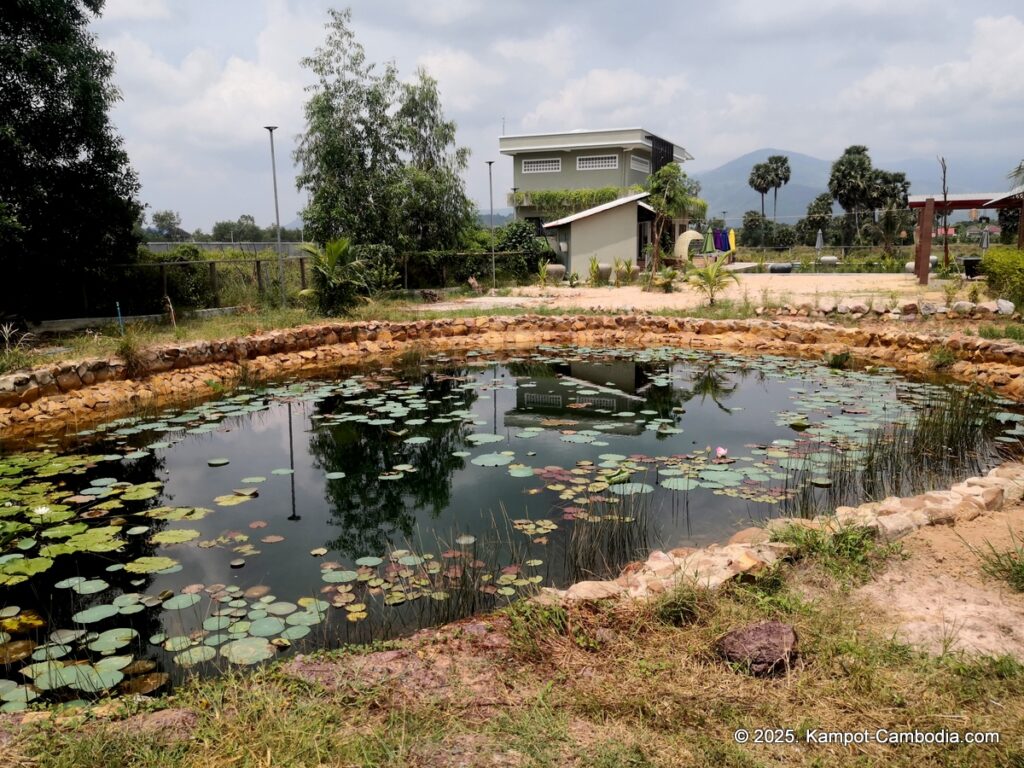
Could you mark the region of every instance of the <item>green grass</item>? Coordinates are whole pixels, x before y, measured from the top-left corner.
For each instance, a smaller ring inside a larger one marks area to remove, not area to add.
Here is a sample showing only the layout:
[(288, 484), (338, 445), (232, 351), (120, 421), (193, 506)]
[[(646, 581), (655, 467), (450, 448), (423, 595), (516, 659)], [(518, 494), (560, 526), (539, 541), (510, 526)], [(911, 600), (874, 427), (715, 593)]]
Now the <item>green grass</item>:
[(996, 325), (980, 325), (977, 331), (978, 336), (987, 339), (1008, 339), (1019, 342), (1024, 342), (1024, 324), (1011, 323), (1001, 327)]
[(981, 564), (982, 571), (990, 577), (1007, 583), (1015, 591), (1024, 593), (1024, 543), (1010, 531), (1011, 547), (1006, 550), (997, 549), (991, 542), (986, 542), (985, 546), (975, 550)]
[(956, 354), (950, 349), (944, 346), (936, 346), (931, 349), (929, 353), (929, 358), (931, 366), (934, 370), (942, 370), (947, 368), (954, 364), (957, 360)]
[(792, 545), (795, 559), (811, 559), (831, 575), (845, 585), (861, 583), (887, 558), (899, 553), (899, 545), (881, 544), (870, 529), (855, 527), (843, 527), (830, 532), (822, 529), (800, 525), (790, 525), (773, 532), (773, 540)]

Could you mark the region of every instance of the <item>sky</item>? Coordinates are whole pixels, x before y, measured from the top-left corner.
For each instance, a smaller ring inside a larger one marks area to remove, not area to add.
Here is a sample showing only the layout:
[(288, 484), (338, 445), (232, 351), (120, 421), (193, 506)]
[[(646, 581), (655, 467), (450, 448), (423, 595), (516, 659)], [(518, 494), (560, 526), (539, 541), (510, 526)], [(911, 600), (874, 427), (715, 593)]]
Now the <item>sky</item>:
[[(512, 160), (498, 153), (499, 135), (587, 128), (642, 126), (683, 146), (696, 158), (684, 167), (690, 173), (711, 169), (749, 151), (769, 146), (834, 160), (849, 144), (866, 144), (877, 162), (945, 154), (962, 162), (1003, 161), (1008, 171), (1024, 157), (1024, 44), (1024, 8), (1018, 0), (989, 0), (984, 4), (941, 0), (721, 0), (717, 3), (602, 0), (519, 1), (451, 0), (352, 0), (352, 29), (371, 62), (393, 61), (405, 80), (423, 66), (438, 81), (446, 116), (456, 121), (458, 143), (473, 153), (465, 177), (468, 193), (486, 214), (489, 190), (486, 160), (494, 160), (494, 208), (503, 208), (512, 183)], [(275, 138), (281, 223), (295, 221), (307, 198), (296, 187), (292, 151), (304, 127), (303, 106), (311, 78), (298, 62), (323, 42), (328, 8), (344, 4), (312, 0), (107, 0), (103, 15), (90, 25), (100, 45), (116, 54), (115, 82), (124, 97), (111, 114), (142, 183), (141, 200), (152, 210), (180, 211), (184, 228), (209, 230), (213, 223), (251, 213), (262, 226), (274, 221), (269, 137), (264, 125), (278, 125)]]

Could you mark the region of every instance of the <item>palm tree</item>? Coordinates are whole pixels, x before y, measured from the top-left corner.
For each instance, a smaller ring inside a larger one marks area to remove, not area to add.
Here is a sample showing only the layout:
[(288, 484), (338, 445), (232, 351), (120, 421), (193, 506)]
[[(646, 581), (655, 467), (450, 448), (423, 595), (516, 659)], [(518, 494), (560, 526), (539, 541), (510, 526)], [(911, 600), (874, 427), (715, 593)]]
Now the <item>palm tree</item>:
[(828, 189), (833, 198), (839, 202), (848, 215), (852, 211), (854, 215), (854, 231), (860, 233), (859, 210), (867, 206), (873, 183), (878, 179), (874, 174), (867, 147), (862, 145), (852, 145), (846, 149), (841, 157), (833, 163), (828, 184)]
[(767, 192), (773, 185), (769, 166), (765, 163), (758, 163), (753, 166), (748, 179), (748, 185), (761, 195), (761, 214), (763, 218), (765, 214), (764, 207), (764, 197)]
[(716, 295), (722, 291), (731, 282), (740, 283), (736, 273), (725, 268), (725, 260), (713, 262), (702, 268), (695, 268), (689, 271), (686, 277), (687, 283), (696, 290), (704, 294), (710, 306), (714, 305)]
[(660, 269), (661, 238), (669, 224), (675, 219), (686, 218), (697, 219), (706, 215), (707, 203), (697, 196), (699, 192), (699, 184), (689, 179), (677, 163), (668, 163), (649, 177), (647, 187), (650, 194), (646, 202), (654, 209), (655, 217), (653, 229), (652, 258), (650, 269), (652, 274)]
[(788, 157), (781, 155), (773, 155), (767, 159), (766, 164), (770, 171), (770, 178), (774, 192), (773, 215), (773, 223), (776, 219), (777, 213), (777, 194), (779, 189), (787, 184), (791, 177), (791, 172)]

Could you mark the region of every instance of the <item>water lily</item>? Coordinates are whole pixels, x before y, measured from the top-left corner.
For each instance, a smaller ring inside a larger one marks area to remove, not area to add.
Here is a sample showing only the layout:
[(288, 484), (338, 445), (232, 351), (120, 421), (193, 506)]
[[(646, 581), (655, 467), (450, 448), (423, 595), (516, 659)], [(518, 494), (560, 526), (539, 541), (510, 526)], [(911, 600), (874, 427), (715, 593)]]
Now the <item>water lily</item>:
[(45, 505), (41, 505), (32, 509), (31, 511), (33, 515), (42, 516), (49, 514), (52, 511), (50, 507)]
[(726, 457), (728, 453), (728, 449), (719, 445), (716, 449), (716, 458), (722, 458)]

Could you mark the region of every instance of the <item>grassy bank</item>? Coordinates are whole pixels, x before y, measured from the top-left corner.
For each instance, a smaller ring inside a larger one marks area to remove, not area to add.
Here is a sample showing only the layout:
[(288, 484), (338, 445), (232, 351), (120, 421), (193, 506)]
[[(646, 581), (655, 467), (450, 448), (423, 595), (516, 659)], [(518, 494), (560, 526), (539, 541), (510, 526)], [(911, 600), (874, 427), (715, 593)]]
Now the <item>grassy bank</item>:
[[(409, 656), (428, 665), (453, 659), (450, 685), (436, 689), (399, 676), (381, 680), (362, 677), (350, 651), (325, 657), (342, 672), (339, 678), (300, 682), (280, 666), (185, 686), (170, 699), (129, 707), (125, 714), (165, 705), (195, 712), (197, 722), (182, 740), (169, 742), (145, 730), (91, 719), (28, 726), (9, 754), (7, 765), (72, 766), (394, 766), (737, 766), (1007, 766), (1024, 764), (1024, 666), (1009, 658), (930, 657), (898, 642), (876, 616), (852, 597), (852, 588), (899, 550), (877, 546), (868, 536), (850, 535), (833, 541), (803, 533), (784, 534), (800, 555), (796, 562), (715, 594), (686, 586), (651, 604), (592, 604), (565, 609), (519, 604), (485, 620), (506, 643), (467, 658), (468, 634), (450, 630), (444, 638), (421, 642)], [(787, 676), (756, 679), (717, 660), (714, 641), (728, 630), (768, 617), (791, 623), (798, 633), (801, 659)], [(1000, 731), (999, 745), (842, 746), (805, 743), (805, 735), (812, 730)], [(792, 729), (794, 744), (737, 744), (735, 730)], [(459, 675), (473, 664), (483, 665), (471, 676)]]

